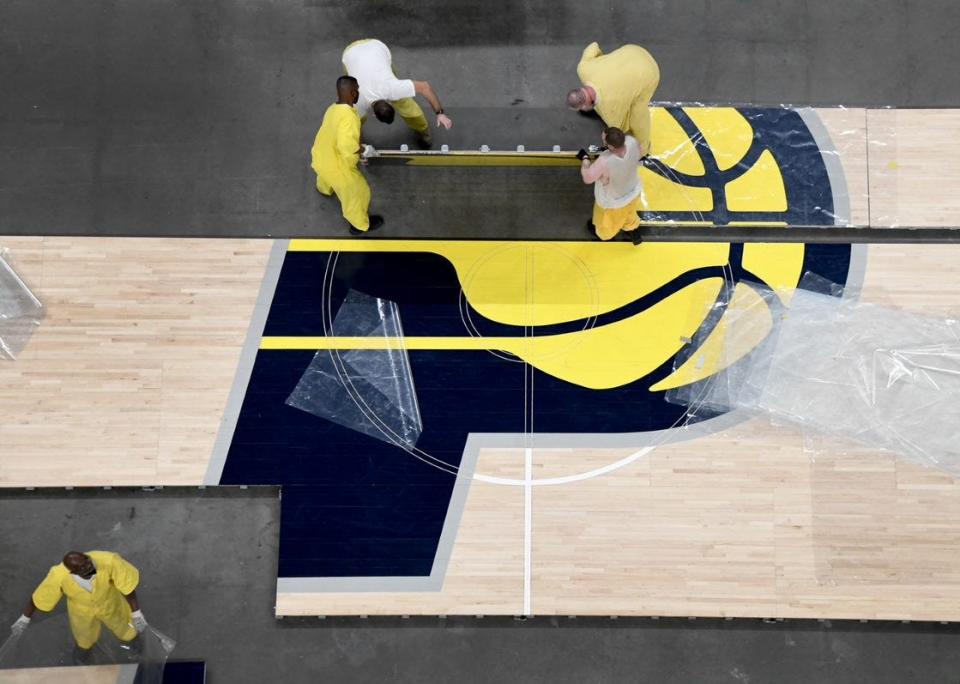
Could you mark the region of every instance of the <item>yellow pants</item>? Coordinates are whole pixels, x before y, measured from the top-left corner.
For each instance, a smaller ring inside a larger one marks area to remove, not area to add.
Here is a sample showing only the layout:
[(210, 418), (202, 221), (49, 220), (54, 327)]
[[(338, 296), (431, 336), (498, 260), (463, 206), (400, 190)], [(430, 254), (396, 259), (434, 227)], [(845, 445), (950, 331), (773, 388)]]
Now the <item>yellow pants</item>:
[(123, 613), (115, 611), (110, 612), (105, 615), (93, 615), (86, 611), (69, 610), (68, 606), (68, 612), (70, 627), (77, 644), (81, 649), (91, 649), (97, 642), (101, 633), (101, 628), (104, 624), (119, 640), (127, 642), (131, 641), (137, 636), (137, 632), (130, 622), (129, 609)]
[(638, 213), (641, 209), (641, 199), (639, 195), (634, 201), (621, 208), (611, 209), (605, 209), (595, 202), (593, 212), (592, 221), (595, 227), (597, 236), (602, 240), (606, 241), (612, 239), (621, 231), (632, 231), (640, 226), (640, 218)]
[(369, 206), (371, 198), (371, 190), (366, 180), (358, 170), (354, 169), (345, 176), (334, 179), (326, 179), (318, 174), (316, 185), (318, 192), (328, 196), (335, 193), (340, 202), (343, 217), (356, 229), (364, 231), (369, 229)]
[(405, 98), (391, 103), (399, 116), (401, 116), (410, 129), (422, 135), (427, 134), (429, 130), (429, 125), (423, 111), (416, 101), (412, 98)]

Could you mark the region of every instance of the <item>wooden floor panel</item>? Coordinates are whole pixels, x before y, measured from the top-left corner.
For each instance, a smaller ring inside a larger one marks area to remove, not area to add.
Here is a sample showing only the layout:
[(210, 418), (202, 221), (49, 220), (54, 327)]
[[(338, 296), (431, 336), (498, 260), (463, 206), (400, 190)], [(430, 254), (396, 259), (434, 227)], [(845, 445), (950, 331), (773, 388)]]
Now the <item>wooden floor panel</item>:
[(0, 468), (0, 486), (115, 485), (201, 485), (263, 276), (272, 241), (45, 237), (0, 239), (0, 245), (10, 250), (10, 262), (43, 303), (47, 313), (27, 347), (15, 362), (0, 362), (0, 444), (4, 445)]

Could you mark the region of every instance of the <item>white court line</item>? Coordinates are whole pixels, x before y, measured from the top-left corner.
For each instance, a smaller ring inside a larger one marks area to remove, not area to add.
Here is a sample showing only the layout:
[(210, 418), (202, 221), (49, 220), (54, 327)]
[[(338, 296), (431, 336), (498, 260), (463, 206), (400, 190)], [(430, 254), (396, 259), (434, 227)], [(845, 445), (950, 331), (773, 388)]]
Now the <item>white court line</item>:
[[(474, 473), (473, 479), (493, 484), (530, 487), (544, 485), (559, 485), (588, 479), (612, 472), (633, 462), (653, 451), (656, 447), (650, 446), (641, 449), (620, 460), (592, 470), (569, 476), (533, 480), (531, 476), (532, 472), (527, 474), (526, 479), (503, 478)], [(527, 449), (527, 453), (532, 453), (532, 449)]]
[(532, 448), (525, 448), (525, 495), (524, 548), (524, 603), (523, 614), (527, 616), (531, 615), (531, 576), (532, 552)]

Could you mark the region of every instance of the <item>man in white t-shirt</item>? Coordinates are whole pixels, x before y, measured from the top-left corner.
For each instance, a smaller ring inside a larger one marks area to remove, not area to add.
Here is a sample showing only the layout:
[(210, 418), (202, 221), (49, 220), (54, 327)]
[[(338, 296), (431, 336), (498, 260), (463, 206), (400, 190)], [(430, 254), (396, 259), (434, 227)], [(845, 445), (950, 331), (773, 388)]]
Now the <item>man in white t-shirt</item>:
[(619, 128), (607, 127), (602, 134), (602, 141), (607, 148), (591, 163), (585, 151), (581, 150), (577, 155), (581, 160), (581, 173), (583, 181), (588, 184), (594, 184), (595, 198), (592, 221), (587, 222), (587, 229), (603, 241), (612, 239), (621, 231), (632, 231), (640, 226), (639, 212), (642, 208), (641, 200), (642, 186), (639, 174), (641, 155), (639, 143), (633, 136), (627, 135)]
[(422, 143), (428, 146), (432, 143), (429, 125), (423, 111), (413, 98), (419, 94), (430, 104), (437, 118), (437, 125), (447, 129), (451, 128), (452, 122), (445, 113), (435, 92), (428, 82), (398, 78), (393, 71), (392, 58), (389, 48), (381, 41), (374, 39), (364, 39), (352, 43), (343, 51), (342, 62), (347, 74), (357, 79), (359, 84), (360, 96), (355, 108), (363, 121), (371, 108), (377, 119), (384, 123), (392, 124), (396, 112), (418, 134)]

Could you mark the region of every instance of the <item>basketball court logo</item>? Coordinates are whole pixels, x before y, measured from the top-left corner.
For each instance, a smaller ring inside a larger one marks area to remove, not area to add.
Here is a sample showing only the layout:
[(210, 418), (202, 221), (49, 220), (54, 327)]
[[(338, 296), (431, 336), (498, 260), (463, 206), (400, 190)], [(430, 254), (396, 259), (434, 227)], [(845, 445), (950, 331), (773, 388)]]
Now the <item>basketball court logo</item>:
[[(450, 475), (461, 468), (468, 436), (494, 435), (509, 445), (526, 436), (558, 435), (558, 443), (586, 443), (619, 434), (632, 443), (677, 424), (686, 409), (665, 402), (663, 391), (699, 380), (708, 369), (675, 363), (693, 340), (711, 340), (698, 332), (717, 299), (750, 298), (752, 282), (789, 293), (807, 270), (844, 285), (851, 263), (850, 246), (786, 244), (677, 244), (396, 241), (293, 240), (269, 294), (272, 301), (220, 471), (212, 469), (211, 482), (284, 484), (280, 578), (429, 577), (454, 485)], [(832, 172), (820, 151), (829, 144), (809, 114), (783, 109), (685, 108), (654, 109), (653, 161), (643, 170), (645, 222), (676, 221), (720, 225), (737, 222), (765, 225), (832, 224), (843, 212), (833, 198)], [(416, 449), (446, 467), (429, 468), (397, 446), (287, 406), (284, 401), (318, 350), (351, 350), (358, 340), (330, 336), (329, 320), (352, 291), (396, 304), (423, 422)], [(415, 541), (398, 528), (389, 542), (371, 546), (336, 497), (398, 482), (428, 486), (431, 514), (424, 513), (424, 502), (399, 499), (364, 512), (368, 527), (391, 531), (406, 515), (426, 516)]]

